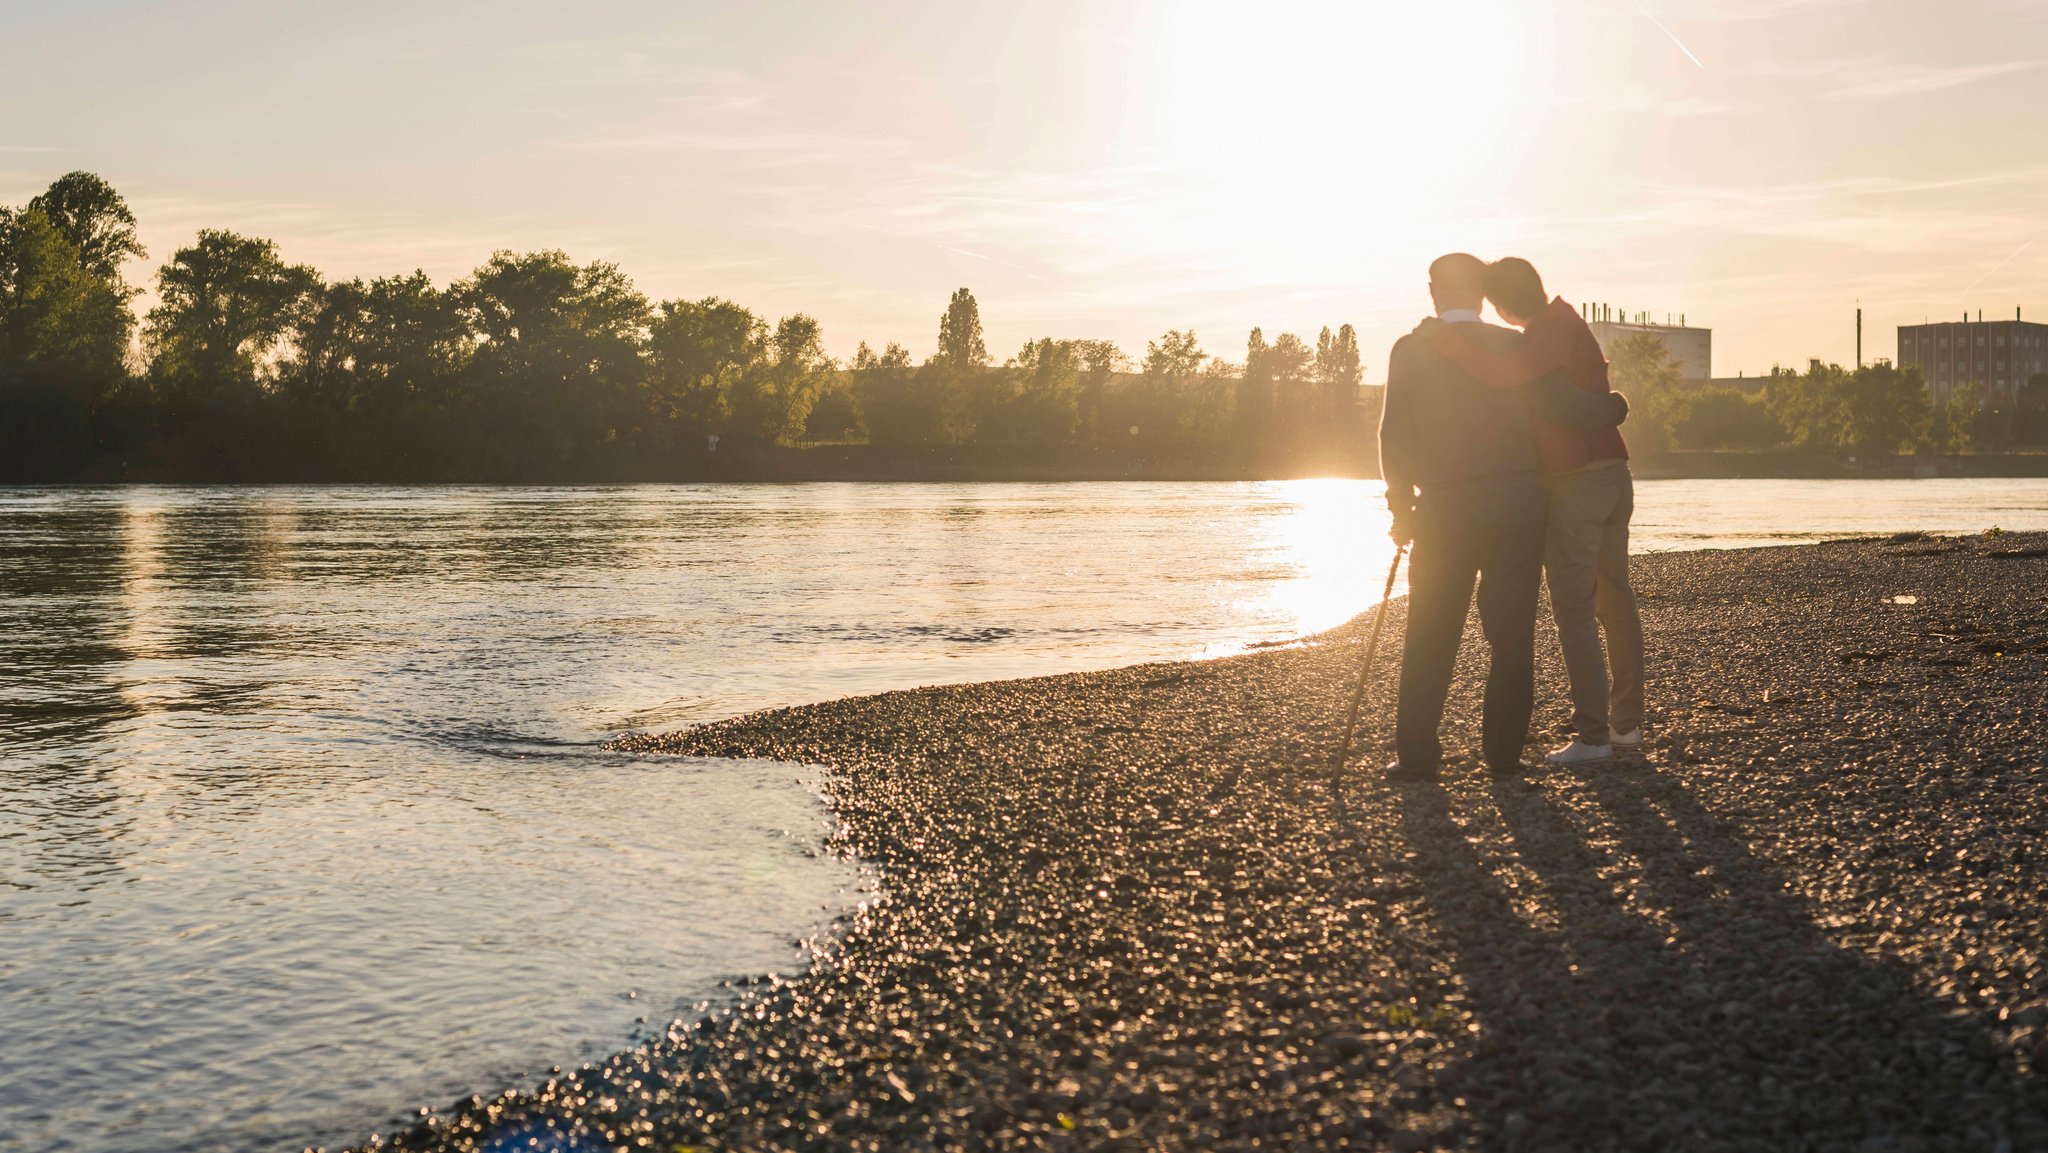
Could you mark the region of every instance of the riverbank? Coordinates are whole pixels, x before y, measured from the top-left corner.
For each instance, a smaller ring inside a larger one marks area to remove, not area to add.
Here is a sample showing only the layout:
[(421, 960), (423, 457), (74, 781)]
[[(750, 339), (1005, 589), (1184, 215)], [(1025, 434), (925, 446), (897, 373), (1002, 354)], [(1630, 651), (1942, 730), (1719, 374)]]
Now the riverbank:
[[(1229, 453), (1113, 446), (1039, 454), (964, 446), (912, 450), (859, 443), (796, 446), (725, 446), (713, 452), (694, 447), (659, 460), (605, 459), (553, 470), (526, 471), (454, 470), (429, 456), (403, 462), (353, 458), (336, 461), (310, 456), (262, 467), (231, 469), (176, 459), (88, 462), (73, 470), (0, 475), (0, 483), (35, 484), (600, 485), (646, 483), (946, 482), (1255, 481), (1321, 478), (1378, 479), (1377, 448), (1370, 434), (1342, 442), (1285, 451)], [(1853, 458), (1790, 451), (1690, 450), (1636, 454), (1631, 464), (1642, 479), (1770, 479), (2048, 478), (2048, 451)]]
[[(1320, 770), (1341, 720), (1363, 621), (1296, 648), (1222, 660), (895, 693), (784, 710), (627, 744), (640, 750), (828, 764), (845, 845), (881, 867), (888, 897), (856, 917), (810, 975), (753, 987), (739, 1008), (674, 1030), (669, 1041), (493, 1101), (469, 1103), (376, 1147), (474, 1150), (522, 1133), (585, 1136), (591, 1148), (981, 1149), (985, 1148), (2020, 1149), (2048, 1146), (2048, 861), (2041, 718), (2048, 702), (2048, 533), (1659, 555), (1638, 561), (1654, 673), (1648, 764), (1533, 772), (1525, 782), (1492, 784), (1463, 757), (1437, 786), (1379, 784), (1369, 755), (1351, 765), (1342, 813)], [(1452, 741), (1475, 733), (1479, 667), (1469, 648), (1450, 711)], [(1387, 747), (1393, 661), (1383, 659), (1360, 748)], [(1563, 677), (1546, 643), (1539, 718), (1563, 716)]]

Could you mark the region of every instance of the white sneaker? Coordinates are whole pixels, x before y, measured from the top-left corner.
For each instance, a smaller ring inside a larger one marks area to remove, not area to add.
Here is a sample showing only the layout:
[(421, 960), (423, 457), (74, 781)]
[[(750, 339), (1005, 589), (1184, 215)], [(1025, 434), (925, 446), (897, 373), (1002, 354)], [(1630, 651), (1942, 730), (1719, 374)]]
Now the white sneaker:
[(1575, 737), (1570, 743), (1551, 752), (1546, 759), (1548, 763), (1558, 765), (1578, 764), (1612, 759), (1614, 755), (1613, 745), (1590, 745)]
[(1611, 735), (1611, 743), (1617, 752), (1625, 753), (1639, 751), (1643, 742), (1643, 735), (1640, 728), (1626, 733), (1615, 733)]

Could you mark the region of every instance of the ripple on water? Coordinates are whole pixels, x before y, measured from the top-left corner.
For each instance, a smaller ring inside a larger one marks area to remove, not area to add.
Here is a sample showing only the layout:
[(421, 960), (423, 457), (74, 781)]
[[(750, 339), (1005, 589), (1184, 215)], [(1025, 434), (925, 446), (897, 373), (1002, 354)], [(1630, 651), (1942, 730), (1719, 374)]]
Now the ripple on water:
[[(580, 488), (0, 488), (0, 1001), (0, 1146), (52, 1151), (282, 1150), (360, 1137), (406, 1106), (494, 1090), (619, 1046), (731, 975), (793, 966), (792, 940), (847, 899), (857, 874), (814, 850), (826, 815), (791, 766), (626, 760), (595, 748), (606, 737), (855, 693), (1224, 653), (1316, 633), (1371, 605), (1392, 553), (1378, 484), (1308, 480), (1260, 484), (797, 485)], [(2048, 528), (2048, 483), (2034, 482), (1767, 482), (1647, 482), (1638, 487), (1637, 548), (1729, 546), (1872, 532)]]
[(503, 758), (421, 746), (373, 771), (223, 773), (202, 779), (161, 766), (104, 774), (54, 775), (0, 801), (0, 835), (11, 845), (0, 950), (0, 1130), (26, 1149), (251, 1150), (356, 1138), (409, 1103), (431, 1104), (532, 1079), (549, 1065), (592, 1059), (679, 1015), (731, 971), (789, 971), (803, 962), (792, 940), (856, 900), (860, 877), (850, 862), (819, 851), (827, 816), (800, 768), (767, 762), (641, 762), (588, 751), (506, 767)]

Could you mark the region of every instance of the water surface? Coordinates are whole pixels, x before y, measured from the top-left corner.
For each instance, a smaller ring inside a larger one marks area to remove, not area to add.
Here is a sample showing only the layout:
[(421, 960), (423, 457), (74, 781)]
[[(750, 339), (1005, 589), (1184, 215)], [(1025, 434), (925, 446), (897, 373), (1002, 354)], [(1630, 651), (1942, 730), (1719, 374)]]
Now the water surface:
[[(1316, 481), (1261, 484), (775, 485), (590, 488), (0, 488), (0, 1134), (0, 1149), (93, 1151), (284, 1150), (357, 1139), (409, 1107), (502, 1088), (621, 1047), (720, 991), (719, 978), (801, 965), (795, 942), (859, 896), (855, 866), (819, 851), (828, 818), (801, 769), (785, 765), (620, 758), (597, 749), (604, 737), (861, 692), (1232, 652), (1334, 626), (1373, 601), (1391, 555), (1377, 483)], [(1908, 529), (2048, 528), (2048, 481), (1670, 481), (1640, 485), (1637, 549), (1717, 547)]]

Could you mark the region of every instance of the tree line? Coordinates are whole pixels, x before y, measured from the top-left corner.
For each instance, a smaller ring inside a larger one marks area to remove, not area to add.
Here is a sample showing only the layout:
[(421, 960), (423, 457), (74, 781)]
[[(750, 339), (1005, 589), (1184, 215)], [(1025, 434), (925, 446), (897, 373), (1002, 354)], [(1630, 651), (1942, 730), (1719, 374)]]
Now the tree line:
[(1207, 354), (1191, 331), (1168, 331), (1134, 361), (1108, 340), (1041, 338), (998, 365), (986, 347), (976, 300), (966, 288), (953, 293), (940, 321), (935, 354), (920, 363), (895, 342), (878, 352), (865, 344), (843, 365), (825, 353), (818, 321), (802, 313), (770, 320), (724, 298), (652, 301), (613, 263), (578, 263), (561, 251), (498, 252), (469, 276), (442, 286), (423, 273), (335, 281), (285, 258), (273, 241), (208, 228), (156, 270), (156, 303), (138, 319), (123, 264), (146, 256), (127, 202), (102, 178), (76, 171), (18, 208), (0, 207), (0, 480), (111, 479), (137, 475), (185, 479), (576, 480), (693, 475), (715, 459), (821, 443), (860, 444), (907, 459), (965, 450), (991, 458), (1274, 461), (1322, 450), (1369, 454), (1371, 416), (1359, 403), (1362, 365), (1351, 325), (1306, 340), (1252, 330), (1241, 364)]
[(1752, 393), (1725, 386), (1692, 386), (1681, 381), (1678, 367), (1659, 338), (1646, 334), (1619, 339), (1609, 349), (1611, 382), (1632, 399), (1627, 434), (1631, 447), (1652, 453), (1672, 449), (1721, 450), (1779, 450), (1818, 456), (1883, 456), (1911, 453), (1961, 453), (2048, 444), (2048, 374), (2037, 375), (2019, 389), (2016, 398), (1989, 396), (1975, 384), (1955, 388), (1943, 402), (1936, 403), (1917, 368), (1903, 370), (1887, 360), (1853, 369), (1814, 360), (1805, 372), (1776, 368)]

